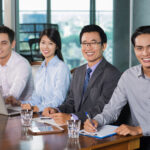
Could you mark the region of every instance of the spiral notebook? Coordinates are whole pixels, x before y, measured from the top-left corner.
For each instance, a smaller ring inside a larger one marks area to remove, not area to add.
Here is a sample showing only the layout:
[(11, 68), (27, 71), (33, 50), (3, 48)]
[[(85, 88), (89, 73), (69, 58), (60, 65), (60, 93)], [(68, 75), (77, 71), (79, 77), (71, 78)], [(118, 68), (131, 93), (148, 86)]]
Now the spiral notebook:
[(110, 125), (106, 125), (101, 127), (100, 127), (96, 130), (98, 131), (93, 133), (89, 132), (88, 132), (84, 130), (80, 130), (80, 135), (85, 135), (86, 136), (93, 137), (101, 139), (111, 136), (115, 135), (116, 134), (115, 129), (119, 127), (118, 126)]

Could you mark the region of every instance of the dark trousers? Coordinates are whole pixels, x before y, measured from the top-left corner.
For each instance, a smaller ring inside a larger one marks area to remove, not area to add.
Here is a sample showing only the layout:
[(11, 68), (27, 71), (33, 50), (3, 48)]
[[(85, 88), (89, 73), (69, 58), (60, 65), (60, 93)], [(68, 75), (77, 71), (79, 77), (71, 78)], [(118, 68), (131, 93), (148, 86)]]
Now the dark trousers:
[(150, 150), (150, 136), (145, 136), (141, 138), (140, 141), (140, 149), (137, 150)]

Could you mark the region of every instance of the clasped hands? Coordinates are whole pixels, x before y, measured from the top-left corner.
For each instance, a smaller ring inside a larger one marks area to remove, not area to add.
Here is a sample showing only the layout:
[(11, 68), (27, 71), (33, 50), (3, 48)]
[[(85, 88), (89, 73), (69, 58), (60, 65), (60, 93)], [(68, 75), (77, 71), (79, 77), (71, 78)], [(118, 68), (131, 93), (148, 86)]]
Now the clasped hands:
[(33, 112), (39, 112), (39, 108), (36, 106), (32, 106), (29, 104), (21, 104), (21, 101), (17, 100), (15, 100), (17, 99), (12, 96), (8, 96), (10, 97), (5, 98), (5, 103), (7, 104), (11, 104), (13, 106), (21, 106), (23, 110), (24, 109), (30, 109), (28, 110), (33, 109)]
[(70, 120), (71, 116), (70, 114), (62, 113), (58, 112), (58, 110), (54, 108), (48, 107), (46, 108), (45, 108), (42, 114), (44, 116), (48, 117), (53, 118), (56, 123), (60, 125), (62, 125), (66, 124), (67, 120)]
[[(119, 126), (115, 131), (118, 135), (124, 135), (122, 136), (131, 135), (135, 135), (142, 134), (142, 130), (141, 127), (137, 126), (136, 127), (132, 126), (128, 126), (128, 125), (123, 124)], [(87, 119), (84, 123), (84, 129), (89, 132), (95, 132), (97, 127), (98, 127), (98, 121), (97, 121), (93, 119), (92, 121), (94, 125), (95, 126), (92, 125), (89, 119)]]

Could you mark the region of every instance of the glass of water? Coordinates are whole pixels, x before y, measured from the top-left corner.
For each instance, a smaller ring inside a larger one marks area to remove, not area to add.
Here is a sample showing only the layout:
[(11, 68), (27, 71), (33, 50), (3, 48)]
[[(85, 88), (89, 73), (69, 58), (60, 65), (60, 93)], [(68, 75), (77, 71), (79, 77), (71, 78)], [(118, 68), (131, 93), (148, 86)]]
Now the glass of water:
[(23, 109), (21, 111), (21, 122), (22, 126), (26, 126), (26, 127), (30, 126), (32, 122), (33, 110)]
[(68, 120), (67, 123), (68, 133), (68, 137), (71, 138), (79, 138), (79, 134), (81, 122), (81, 120)]

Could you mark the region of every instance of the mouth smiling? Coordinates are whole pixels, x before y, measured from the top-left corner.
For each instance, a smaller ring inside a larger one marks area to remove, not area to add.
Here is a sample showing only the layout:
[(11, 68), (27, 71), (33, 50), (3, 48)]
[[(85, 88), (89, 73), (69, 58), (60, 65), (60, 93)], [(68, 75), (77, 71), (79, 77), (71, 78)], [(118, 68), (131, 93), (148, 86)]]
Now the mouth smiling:
[(149, 63), (150, 62), (150, 58), (142, 58), (142, 61), (145, 63)]
[(45, 54), (48, 54), (49, 51), (45, 50), (41, 51)]
[(86, 52), (87, 57), (88, 56), (90, 56), (94, 55), (94, 52)]

